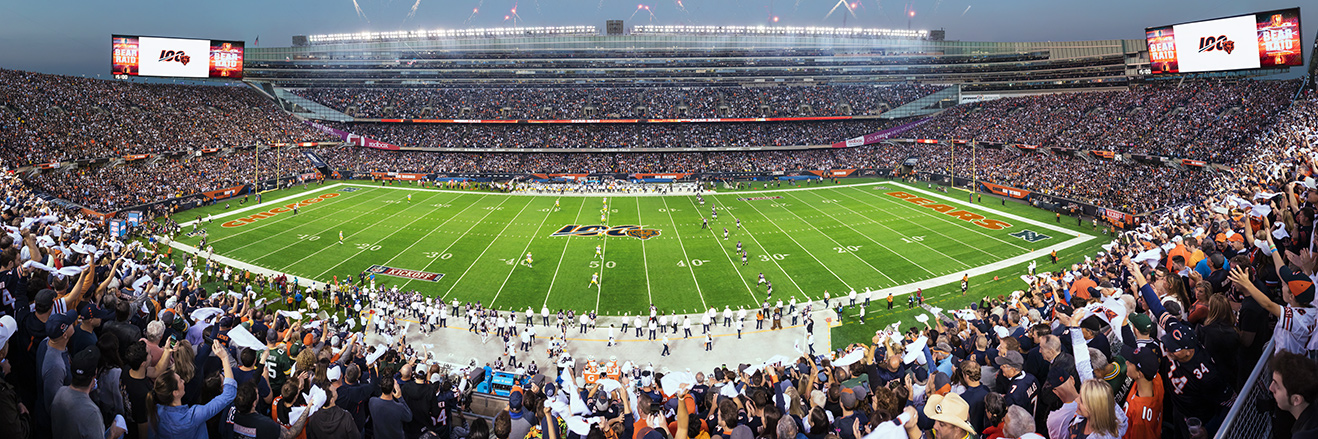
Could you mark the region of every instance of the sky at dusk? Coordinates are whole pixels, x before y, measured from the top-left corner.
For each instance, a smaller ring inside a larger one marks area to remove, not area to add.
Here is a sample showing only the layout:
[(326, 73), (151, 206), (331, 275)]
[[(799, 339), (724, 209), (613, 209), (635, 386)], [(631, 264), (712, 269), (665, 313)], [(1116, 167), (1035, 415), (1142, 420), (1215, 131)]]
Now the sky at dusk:
[(1308, 6), (1294, 0), (1109, 1), (1035, 0), (916, 0), (911, 2), (855, 0), (852, 13), (834, 0), (360, 0), (241, 0), (219, 1), (176, 0), (72, 1), (33, 1), (9, 0), (0, 5), (0, 67), (50, 73), (108, 77), (111, 33), (246, 41), (250, 48), (259, 35), (259, 47), (291, 46), (291, 35), (426, 29), (521, 26), (594, 25), (602, 29), (606, 19), (625, 19), (627, 25), (648, 24), (828, 26), (846, 26), (902, 28), (931, 29), (946, 28), (948, 40), (981, 41), (1052, 41), (1142, 38), (1144, 27), (1301, 6), (1306, 66), (1318, 26), (1318, 5)]

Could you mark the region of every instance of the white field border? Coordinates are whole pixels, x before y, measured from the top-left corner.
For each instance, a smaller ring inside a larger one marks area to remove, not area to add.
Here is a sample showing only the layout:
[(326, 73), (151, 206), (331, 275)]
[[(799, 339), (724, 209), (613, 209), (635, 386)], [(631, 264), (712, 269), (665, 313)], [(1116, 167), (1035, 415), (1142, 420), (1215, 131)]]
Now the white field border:
[[(1098, 237), (1004, 212), (982, 205), (969, 204), (964, 201), (894, 181), (882, 181), (849, 185), (832, 185), (815, 187), (772, 190), (729, 192), (715, 192), (716, 195), (738, 195), (807, 190), (838, 189), (883, 185), (890, 185), (898, 190), (949, 203), (991, 213), (1020, 223), (1026, 224), (1066, 235), (1074, 238), (1013, 257), (950, 274), (911, 283), (874, 291), (875, 297), (885, 297), (890, 293), (897, 296), (913, 293), (917, 289), (927, 289), (959, 281), (962, 273), (975, 276), (1026, 263), (1034, 259), (1046, 256), (1053, 250), (1063, 250), (1094, 240)], [(213, 260), (233, 267), (267, 275), (287, 274), (220, 255), (214, 255)], [(216, 215), (216, 220), (237, 215), (286, 201), (304, 197), (310, 190), (278, 199)], [(386, 186), (365, 185), (352, 183), (338, 183), (315, 190), (319, 191), (344, 186), (352, 186), (389, 189), (488, 195), (488, 192), (454, 191)], [(199, 255), (203, 253), (193, 246), (171, 241), (171, 246), (184, 252)], [(300, 278), (306, 285), (316, 288), (322, 287), (325, 283), (314, 280)], [(512, 196), (550, 196), (556, 194), (497, 194)], [(647, 194), (607, 194), (611, 197), (628, 196), (650, 196)], [(604, 194), (582, 194), (582, 196), (601, 196)], [(190, 225), (194, 220), (179, 225)], [(702, 305), (702, 311), (708, 307)]]

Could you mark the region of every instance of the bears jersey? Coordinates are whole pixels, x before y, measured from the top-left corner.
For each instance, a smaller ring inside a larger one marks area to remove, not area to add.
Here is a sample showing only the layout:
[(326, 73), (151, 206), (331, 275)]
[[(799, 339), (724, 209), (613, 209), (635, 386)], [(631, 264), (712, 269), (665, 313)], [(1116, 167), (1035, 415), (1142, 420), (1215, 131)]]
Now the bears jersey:
[(1163, 380), (1161, 376), (1155, 376), (1151, 383), (1153, 388), (1153, 395), (1149, 397), (1140, 397), (1135, 389), (1132, 390), (1126, 400), (1125, 410), (1128, 421), (1128, 429), (1123, 439), (1130, 439), (1161, 438), (1161, 433), (1164, 395)]
[(1318, 327), (1318, 309), (1310, 307), (1294, 307), (1289, 305), (1284, 307), (1275, 327), (1275, 348), (1277, 352), (1286, 351), (1302, 354), (1306, 354), (1311, 340), (1311, 336)]
[(1169, 370), (1173, 405), (1184, 417), (1198, 417), (1202, 419), (1212, 419), (1233, 396), (1232, 390), (1218, 368), (1202, 349), (1196, 349), (1192, 358), (1187, 362), (1172, 361)]

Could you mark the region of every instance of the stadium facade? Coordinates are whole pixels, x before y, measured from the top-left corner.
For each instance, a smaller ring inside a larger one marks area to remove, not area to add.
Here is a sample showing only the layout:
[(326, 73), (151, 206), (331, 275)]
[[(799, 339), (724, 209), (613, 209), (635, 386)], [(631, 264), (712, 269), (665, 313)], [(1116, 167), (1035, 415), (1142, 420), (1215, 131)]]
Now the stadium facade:
[(295, 36), (291, 47), (250, 48), (245, 72), (249, 80), (284, 87), (367, 86), (384, 87), (471, 86), (612, 86), (791, 85), (903, 82), (960, 85), (966, 92), (1111, 87), (1121, 87), (1148, 67), (1147, 47), (1141, 39), (1050, 42), (975, 42), (946, 40), (944, 31), (918, 31), (848, 28), (803, 28), (708, 26), (632, 26), (628, 32), (610, 35), (591, 25), (547, 28), (511, 28), (446, 31), (421, 31)]

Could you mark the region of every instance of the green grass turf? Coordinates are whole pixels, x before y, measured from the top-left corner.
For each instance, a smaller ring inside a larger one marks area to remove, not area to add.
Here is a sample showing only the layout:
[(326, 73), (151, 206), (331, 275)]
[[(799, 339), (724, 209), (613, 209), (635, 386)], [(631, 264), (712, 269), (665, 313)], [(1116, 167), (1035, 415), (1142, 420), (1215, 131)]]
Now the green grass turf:
[[(950, 205), (1014, 224), (1010, 229), (990, 230), (884, 194), (902, 189), (895, 184), (864, 185), (875, 180), (843, 180), (850, 185), (816, 184), (803, 191), (752, 190), (753, 194), (712, 194), (701, 207), (693, 196), (647, 197), (609, 196), (607, 225), (638, 225), (661, 230), (661, 235), (644, 241), (630, 237), (551, 237), (563, 225), (599, 225), (604, 196), (562, 197), (556, 211), (553, 196), (515, 196), (477, 191), (453, 192), (355, 182), (357, 191), (343, 192), (330, 184), (265, 193), (267, 201), (300, 194), (295, 201), (335, 191), (340, 196), (236, 228), (220, 227), (225, 222), (277, 206), (269, 201), (260, 209), (227, 216), (223, 203), (177, 214), (180, 222), (213, 213), (219, 217), (206, 227), (217, 254), (300, 277), (322, 281), (354, 275), (374, 264), (445, 274), (438, 283), (378, 275), (377, 284), (418, 290), (435, 297), (481, 302), (501, 309), (554, 308), (595, 309), (606, 315), (642, 312), (653, 302), (661, 309), (688, 312), (727, 305), (753, 308), (766, 298), (765, 288), (755, 285), (760, 271), (775, 285), (774, 298), (821, 299), (825, 290), (838, 297), (850, 290), (879, 289), (961, 272), (1073, 238), (1002, 217), (995, 210), (1054, 224), (1053, 214), (1024, 205), (987, 199), (984, 208)], [(945, 308), (959, 307), (985, 295), (1003, 294), (1024, 285), (1019, 279), (1025, 263), (971, 279), (971, 293), (963, 300), (956, 282), (925, 290), (927, 303)], [(879, 311), (882, 299), (876, 296), (864, 326), (849, 318), (834, 333), (834, 343), (868, 339), (873, 330), (896, 320), (915, 322), (899, 299), (900, 312)], [(1104, 240), (1095, 239), (1059, 252), (1065, 262), (1093, 253)], [(1034, 244), (1007, 235), (1027, 228), (1053, 237)], [(720, 218), (702, 230), (700, 219), (717, 205)], [(739, 239), (751, 256), (745, 267), (733, 248)], [(519, 264), (528, 251), (534, 255), (534, 269)], [(1088, 224), (1078, 228), (1064, 219), (1065, 228), (1093, 234)], [(590, 276), (600, 274), (602, 288), (589, 287)], [(778, 199), (743, 201), (739, 197), (782, 196)], [(1039, 259), (1042, 271), (1050, 267), (1046, 255)], [(199, 238), (179, 238), (181, 242), (195, 245)], [(595, 258), (595, 246), (602, 246), (603, 258)], [(346, 243), (338, 245), (338, 232), (343, 231)], [(730, 230), (729, 240), (722, 239), (723, 226)], [(741, 218), (743, 229), (737, 230), (733, 218)], [(952, 191), (951, 198), (966, 197), (964, 192)], [(232, 201), (230, 211), (242, 207)]]

